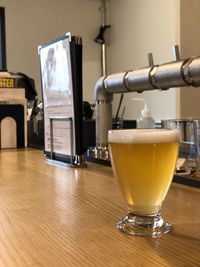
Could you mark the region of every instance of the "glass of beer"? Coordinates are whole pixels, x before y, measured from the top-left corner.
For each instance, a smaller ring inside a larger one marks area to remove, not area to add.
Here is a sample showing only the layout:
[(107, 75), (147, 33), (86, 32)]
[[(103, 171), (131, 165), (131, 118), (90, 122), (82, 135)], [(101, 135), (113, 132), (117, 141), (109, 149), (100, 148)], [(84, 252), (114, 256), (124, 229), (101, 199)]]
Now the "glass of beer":
[(130, 235), (137, 235), (157, 237), (167, 233), (171, 231), (172, 227), (169, 223), (162, 218), (160, 212), (162, 203), (169, 189), (175, 170), (179, 147), (179, 133), (177, 129), (130, 129), (126, 130), (110, 130), (108, 136), (109, 145), (112, 167), (128, 206), (128, 214), (121, 220), (117, 224), (117, 228), (123, 232)]

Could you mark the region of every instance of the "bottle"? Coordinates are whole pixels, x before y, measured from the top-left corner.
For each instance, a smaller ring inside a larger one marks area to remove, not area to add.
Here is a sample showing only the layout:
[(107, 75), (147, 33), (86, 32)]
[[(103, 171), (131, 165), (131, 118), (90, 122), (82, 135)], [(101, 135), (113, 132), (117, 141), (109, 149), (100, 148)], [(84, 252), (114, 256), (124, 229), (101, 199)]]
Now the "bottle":
[(138, 128), (155, 128), (155, 122), (151, 115), (150, 111), (147, 106), (146, 101), (145, 103), (144, 99), (140, 98), (133, 98), (133, 100), (138, 101), (142, 101), (144, 104), (144, 109), (141, 110), (141, 117), (137, 119), (136, 126)]

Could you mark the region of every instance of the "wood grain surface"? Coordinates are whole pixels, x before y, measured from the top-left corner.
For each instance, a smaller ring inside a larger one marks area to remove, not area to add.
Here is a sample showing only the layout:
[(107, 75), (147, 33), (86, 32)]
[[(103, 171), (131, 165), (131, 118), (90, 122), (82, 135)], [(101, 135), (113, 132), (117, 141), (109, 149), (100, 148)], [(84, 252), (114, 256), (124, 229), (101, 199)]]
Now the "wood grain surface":
[(48, 163), (45, 159), (42, 151), (27, 149), (25, 150), (0, 150), (0, 267), (27, 267), (31, 266), (46, 267), (80, 267), (116, 266), (151, 267), (196, 267), (200, 266), (200, 190), (198, 189), (173, 183), (162, 208), (162, 214), (174, 227), (173, 231), (169, 234), (157, 239), (128, 236), (116, 230), (116, 221), (126, 214), (126, 206), (110, 167), (88, 163), (88, 169), (77, 169)]

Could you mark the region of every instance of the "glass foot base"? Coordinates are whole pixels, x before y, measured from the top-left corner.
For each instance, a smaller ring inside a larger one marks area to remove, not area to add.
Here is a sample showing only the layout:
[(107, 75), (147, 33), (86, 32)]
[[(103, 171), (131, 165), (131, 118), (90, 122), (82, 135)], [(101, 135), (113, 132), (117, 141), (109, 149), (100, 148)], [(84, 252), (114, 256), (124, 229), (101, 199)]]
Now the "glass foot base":
[(122, 219), (122, 220), (117, 223), (117, 228), (121, 231), (129, 235), (143, 236), (147, 236), (158, 237), (164, 235), (162, 234), (166, 234), (172, 230), (172, 225), (167, 222), (163, 220), (160, 214), (158, 214), (154, 216), (140, 216), (129, 213), (129, 214)]

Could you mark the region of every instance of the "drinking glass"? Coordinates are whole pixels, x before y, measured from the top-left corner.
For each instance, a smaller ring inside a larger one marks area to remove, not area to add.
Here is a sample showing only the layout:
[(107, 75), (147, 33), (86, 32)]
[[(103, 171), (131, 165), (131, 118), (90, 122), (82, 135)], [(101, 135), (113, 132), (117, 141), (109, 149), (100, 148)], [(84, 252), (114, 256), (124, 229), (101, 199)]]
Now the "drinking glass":
[(128, 206), (128, 214), (121, 220), (117, 224), (117, 228), (126, 234), (135, 235), (145, 235), (155, 237), (165, 234), (171, 231), (172, 225), (163, 219), (160, 212), (162, 203), (165, 198), (173, 177), (175, 169), (179, 146), (179, 134), (177, 129), (133, 129), (123, 130), (119, 130), (110, 130), (108, 134), (109, 145), (112, 167)]

